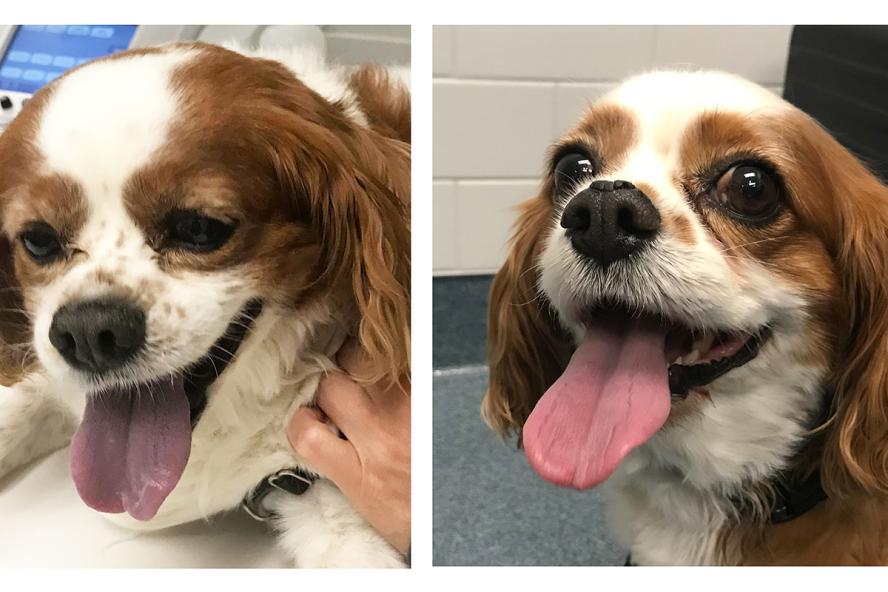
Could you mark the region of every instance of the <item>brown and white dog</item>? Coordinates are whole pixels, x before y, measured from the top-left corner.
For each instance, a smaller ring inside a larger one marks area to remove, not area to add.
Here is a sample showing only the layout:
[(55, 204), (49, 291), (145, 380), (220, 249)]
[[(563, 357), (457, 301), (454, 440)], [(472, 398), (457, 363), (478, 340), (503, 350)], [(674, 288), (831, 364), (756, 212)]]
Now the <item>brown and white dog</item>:
[[(204, 44), (177, 44), (122, 53), (74, 69), (37, 93), (0, 139), (0, 242), (3, 262), (2, 389), (0, 393), (0, 475), (70, 441), (72, 478), (83, 501), (128, 527), (157, 530), (234, 508), (263, 477), (289, 467), (308, 468), (285, 441), (284, 424), (294, 409), (311, 403), (318, 380), (347, 335), (355, 335), (373, 363), (368, 380), (402, 381), (409, 378), (409, 299), (410, 99), (406, 74), (374, 66), (338, 69), (301, 50), (251, 55)], [(404, 559), (365, 523), (331, 482), (320, 479), (302, 496), (274, 492), (264, 509), (274, 513), (284, 549), (299, 566), (402, 566)]]
[(524, 203), (507, 258), (492, 287), (489, 312), (490, 381), (482, 412), (495, 431), (520, 433), (531, 466), (546, 479), (567, 487), (588, 488), (607, 481), (610, 524), (638, 564), (887, 564), (888, 555), (888, 189), (811, 118), (767, 90), (734, 76), (713, 72), (657, 72), (630, 79), (596, 103), (552, 149), (539, 195)]

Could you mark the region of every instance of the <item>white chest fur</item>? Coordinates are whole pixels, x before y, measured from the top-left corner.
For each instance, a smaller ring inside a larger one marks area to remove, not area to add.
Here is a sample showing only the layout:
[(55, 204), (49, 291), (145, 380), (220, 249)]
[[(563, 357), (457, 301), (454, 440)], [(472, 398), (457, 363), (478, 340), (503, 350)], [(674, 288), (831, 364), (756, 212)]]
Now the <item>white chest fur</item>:
[(607, 483), (609, 523), (617, 538), (632, 551), (633, 562), (644, 565), (704, 565), (718, 562), (717, 538), (733, 509), (732, 498), (744, 495), (750, 483), (769, 479), (786, 465), (806, 431), (806, 422), (819, 406), (823, 369), (808, 367), (791, 361), (793, 357), (779, 354), (795, 345), (794, 338), (777, 337), (768, 346), (770, 355), (763, 355), (713, 382), (710, 389), (711, 398), (694, 414), (668, 425), (647, 443), (630, 454)]

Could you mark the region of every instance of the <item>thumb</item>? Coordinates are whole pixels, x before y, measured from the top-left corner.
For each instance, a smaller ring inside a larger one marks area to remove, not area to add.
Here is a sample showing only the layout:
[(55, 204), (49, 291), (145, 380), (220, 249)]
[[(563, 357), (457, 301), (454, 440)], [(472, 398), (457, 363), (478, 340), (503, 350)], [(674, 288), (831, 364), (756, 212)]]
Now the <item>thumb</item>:
[(351, 443), (338, 437), (326, 422), (318, 410), (304, 407), (296, 410), (286, 428), (287, 438), (295, 452), (301, 456), (313, 468), (323, 475), (329, 478), (341, 489), (347, 489), (360, 476), (360, 463), (356, 452)]

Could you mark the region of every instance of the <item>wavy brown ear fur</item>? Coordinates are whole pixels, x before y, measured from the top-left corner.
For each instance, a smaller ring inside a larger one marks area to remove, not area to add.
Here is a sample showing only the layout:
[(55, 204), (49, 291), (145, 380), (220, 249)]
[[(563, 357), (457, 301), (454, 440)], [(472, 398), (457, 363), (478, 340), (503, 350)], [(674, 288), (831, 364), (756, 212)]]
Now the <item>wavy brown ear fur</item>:
[(824, 482), (830, 492), (845, 492), (861, 488), (871, 493), (888, 493), (888, 188), (815, 122), (803, 114), (793, 114), (782, 133), (795, 144), (793, 158), (799, 162), (801, 174), (792, 192), (799, 196), (798, 211), (821, 236), (831, 253), (840, 279), (846, 324), (841, 335), (832, 378), (835, 399), (833, 405), (834, 415), (827, 434), (823, 468)]
[(511, 248), (507, 260), (495, 277), (491, 290), (488, 309), (488, 336), (487, 351), (489, 367), (489, 387), (482, 403), (482, 416), (491, 428), (503, 435), (513, 432), (518, 433), (538, 400), (562, 372), (570, 355), (569, 342), (554, 320), (548, 302), (544, 300), (537, 287), (538, 277), (537, 262), (546, 228), (551, 225), (551, 205), (544, 194), (524, 203), (511, 240)]
[(29, 344), (30, 330), (28, 319), (24, 312), (20, 289), (14, 273), (11, 242), (4, 236), (0, 234), (0, 385), (9, 386), (16, 383), (28, 372), (33, 361)]
[(276, 132), (272, 160), (284, 191), (294, 196), (296, 208), (315, 230), (321, 250), (317, 286), (336, 286), (349, 292), (358, 313), (356, 332), (358, 340), (371, 362), (369, 375), (361, 378), (370, 381), (387, 380), (395, 383), (408, 379), (410, 364), (410, 147), (406, 143), (385, 137), (372, 130), (355, 129), (340, 120), (326, 129), (281, 126)]

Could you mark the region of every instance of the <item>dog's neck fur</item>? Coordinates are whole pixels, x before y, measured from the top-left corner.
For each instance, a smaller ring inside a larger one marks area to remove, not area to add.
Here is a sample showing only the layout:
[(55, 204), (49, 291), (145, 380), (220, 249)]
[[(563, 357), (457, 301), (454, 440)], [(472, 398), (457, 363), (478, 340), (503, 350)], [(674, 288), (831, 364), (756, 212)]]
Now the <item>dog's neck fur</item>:
[[(710, 397), (697, 411), (668, 423), (655, 437), (629, 455), (608, 483), (610, 525), (620, 541), (628, 547), (636, 564), (688, 565), (738, 563), (743, 562), (727, 531), (743, 521), (761, 521), (768, 517), (770, 484), (781, 472), (792, 469), (792, 463), (808, 435), (809, 422), (822, 403), (825, 369), (784, 362), (794, 358), (783, 354), (796, 345), (791, 337), (775, 335), (765, 354), (711, 383)], [(738, 516), (737, 499), (744, 500), (752, 510), (751, 515)]]

